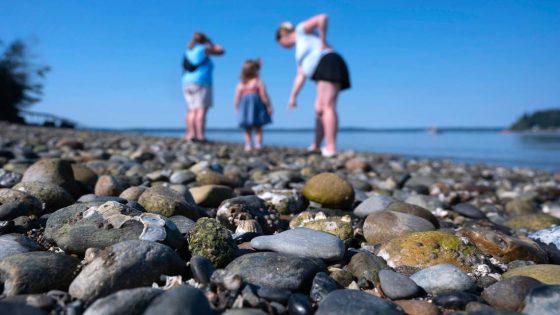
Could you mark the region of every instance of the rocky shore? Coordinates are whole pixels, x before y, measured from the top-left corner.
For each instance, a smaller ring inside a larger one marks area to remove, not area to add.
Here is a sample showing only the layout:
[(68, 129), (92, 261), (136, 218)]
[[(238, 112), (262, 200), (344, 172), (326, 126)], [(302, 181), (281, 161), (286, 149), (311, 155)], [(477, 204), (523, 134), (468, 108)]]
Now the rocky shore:
[(450, 164), (446, 161), (405, 159), (395, 156), (345, 151), (329, 159), (299, 149), (267, 148), (257, 153), (246, 153), (240, 145), (217, 143), (189, 144), (177, 139), (0, 124), (0, 314), (231, 314), (354, 314), (406, 314), (415, 315), (450, 314), (560, 314), (560, 175), (529, 169)]

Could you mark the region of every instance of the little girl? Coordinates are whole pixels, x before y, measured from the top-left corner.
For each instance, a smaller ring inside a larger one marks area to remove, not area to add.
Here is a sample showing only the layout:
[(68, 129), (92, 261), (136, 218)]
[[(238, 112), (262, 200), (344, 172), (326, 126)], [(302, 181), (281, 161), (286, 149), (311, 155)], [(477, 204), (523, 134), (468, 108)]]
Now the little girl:
[(241, 77), (241, 82), (236, 86), (235, 103), (235, 108), (239, 115), (239, 121), (240, 127), (245, 128), (245, 151), (251, 151), (253, 148), (251, 141), (252, 129), (255, 128), (255, 141), (254, 148), (259, 151), (262, 147), (262, 126), (271, 123), (272, 109), (264, 83), (260, 80), (259, 75), (261, 64), (260, 58), (256, 60), (246, 60), (242, 68)]

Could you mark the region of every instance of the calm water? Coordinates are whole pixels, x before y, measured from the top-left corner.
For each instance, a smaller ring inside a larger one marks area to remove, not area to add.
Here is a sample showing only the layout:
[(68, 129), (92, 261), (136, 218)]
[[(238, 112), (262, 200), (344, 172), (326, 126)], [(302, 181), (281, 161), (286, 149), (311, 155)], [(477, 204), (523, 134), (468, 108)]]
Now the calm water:
[[(482, 163), (510, 167), (519, 166), (532, 167), (552, 171), (560, 171), (560, 133), (540, 134), (503, 134), (493, 131), (456, 131), (444, 132), (434, 135), (423, 132), (391, 131), (341, 131), (338, 136), (339, 149), (350, 149), (358, 151), (365, 151), (400, 154), (409, 157), (432, 158), (442, 158), (458, 162), (473, 163)], [(313, 131), (265, 131), (264, 138), (265, 145), (291, 146), (305, 148), (311, 143), (313, 136)], [(241, 131), (215, 131), (208, 131), (208, 139), (213, 140), (241, 143), (244, 139)], [(145, 132), (154, 135), (181, 137), (184, 131), (178, 131), (164, 132)]]

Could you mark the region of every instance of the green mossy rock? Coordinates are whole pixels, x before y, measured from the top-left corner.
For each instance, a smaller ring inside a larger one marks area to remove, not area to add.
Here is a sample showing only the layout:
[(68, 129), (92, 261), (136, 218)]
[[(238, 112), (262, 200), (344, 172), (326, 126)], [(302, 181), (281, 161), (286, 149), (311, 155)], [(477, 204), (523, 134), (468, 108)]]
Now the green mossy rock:
[(303, 189), (303, 193), (304, 197), (311, 201), (318, 203), (326, 207), (348, 210), (350, 209), (354, 201), (354, 191), (351, 185), (346, 181), (334, 173), (321, 173), (310, 178), (306, 183)]
[(230, 231), (219, 223), (217, 220), (210, 218), (200, 218), (195, 224), (193, 229), (188, 236), (188, 246), (192, 256), (202, 256), (209, 260), (218, 268), (223, 267), (236, 257), (238, 248), (232, 238)]
[(532, 265), (515, 268), (508, 271), (502, 275), (505, 279), (517, 276), (525, 276), (533, 278), (545, 284), (552, 285), (560, 285), (560, 265), (544, 264), (538, 265)]
[(323, 212), (313, 213), (306, 211), (301, 213), (290, 221), (290, 228), (298, 228), (302, 227), (325, 232), (335, 235), (347, 244), (353, 239), (353, 233), (351, 217), (347, 215), (345, 216), (326, 216)]
[(182, 194), (169, 188), (162, 186), (157, 186), (146, 189), (138, 199), (138, 203), (144, 207), (147, 212), (156, 213), (168, 217), (176, 215), (182, 215), (194, 220), (196, 220), (199, 216), (196, 205), (189, 194), (189, 200)]
[(512, 218), (507, 221), (503, 224), (514, 230), (525, 229), (531, 232), (549, 228), (554, 225), (560, 225), (560, 219), (546, 214), (530, 214), (528, 215), (523, 215)]

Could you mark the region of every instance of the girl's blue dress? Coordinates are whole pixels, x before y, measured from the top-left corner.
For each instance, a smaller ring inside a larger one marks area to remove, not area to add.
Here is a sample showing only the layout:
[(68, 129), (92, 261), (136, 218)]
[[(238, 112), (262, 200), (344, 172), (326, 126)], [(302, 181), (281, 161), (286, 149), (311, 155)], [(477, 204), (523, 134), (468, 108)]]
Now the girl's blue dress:
[(258, 92), (258, 86), (250, 86), (242, 89), (239, 104), (239, 125), (244, 128), (251, 127), (256, 127), (263, 126), (272, 122), (271, 118), (266, 109), (265, 105), (262, 100)]

